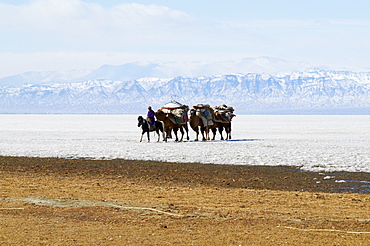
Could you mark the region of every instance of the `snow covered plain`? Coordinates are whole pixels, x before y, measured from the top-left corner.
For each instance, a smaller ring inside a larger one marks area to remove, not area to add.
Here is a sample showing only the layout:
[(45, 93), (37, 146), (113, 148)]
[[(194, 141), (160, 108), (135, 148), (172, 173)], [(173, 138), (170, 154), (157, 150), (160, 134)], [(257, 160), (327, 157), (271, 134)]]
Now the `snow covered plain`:
[[(0, 155), (7, 156), (52, 157), (69, 158), (114, 159), (149, 160), (179, 162), (192, 162), (237, 165), (278, 165), (299, 166), (302, 170), (319, 171), (337, 171), (341, 170), (370, 172), (370, 115), (324, 116), (300, 115), (286, 115), (282, 116), (270, 115), (238, 115), (233, 121), (232, 141), (220, 141), (194, 142), (195, 132), (189, 128), (190, 141), (178, 142), (170, 140), (166, 143), (162, 141), (156, 143), (157, 137), (151, 134), (151, 143), (146, 142), (146, 135), (143, 142), (139, 142), (141, 132), (137, 125), (137, 115), (22, 115), (2, 114), (0, 118)], [(220, 139), (218, 134), (215, 139)]]

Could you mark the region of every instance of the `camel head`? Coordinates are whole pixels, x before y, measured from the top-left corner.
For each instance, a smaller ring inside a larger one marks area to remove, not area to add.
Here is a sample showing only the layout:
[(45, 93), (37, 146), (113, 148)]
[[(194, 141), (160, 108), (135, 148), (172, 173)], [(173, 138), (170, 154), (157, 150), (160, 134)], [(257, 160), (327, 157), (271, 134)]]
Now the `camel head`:
[(190, 113), (190, 117), (189, 122), (191, 119), (195, 119), (193, 118), (197, 116), (197, 111), (195, 109), (191, 109), (189, 113)]
[(191, 109), (190, 111), (190, 115), (193, 116), (196, 114), (196, 110), (195, 109)]
[(159, 111), (158, 109), (156, 113), (155, 111), (155, 116), (158, 120), (163, 121), (164, 121), (164, 120), (166, 116), (166, 115), (163, 111), (159, 109)]

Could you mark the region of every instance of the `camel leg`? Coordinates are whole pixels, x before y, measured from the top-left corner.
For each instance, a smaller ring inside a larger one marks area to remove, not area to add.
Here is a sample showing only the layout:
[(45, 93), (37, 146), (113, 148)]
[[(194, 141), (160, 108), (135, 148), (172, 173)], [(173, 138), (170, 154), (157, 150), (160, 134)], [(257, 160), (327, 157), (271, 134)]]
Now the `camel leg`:
[(166, 137), (169, 138), (173, 139), (172, 138), (171, 134), (172, 128), (169, 127), (166, 133)]
[(205, 132), (206, 140), (210, 140), (210, 137), (209, 128), (207, 125)]
[(196, 139), (195, 137), (194, 141), (198, 141), (199, 131), (198, 127), (192, 129), (196, 132)]
[(211, 129), (213, 134), (212, 140), (215, 140), (216, 132), (217, 132), (217, 128), (213, 128)]
[(181, 137), (179, 141), (183, 141), (184, 131), (182, 127), (180, 127)]
[(206, 141), (205, 134), (206, 128), (205, 127), (201, 127), (202, 141)]
[(163, 137), (163, 141), (167, 141), (166, 131), (165, 130), (163, 126), (162, 133)]
[(156, 129), (156, 133), (158, 137), (157, 143), (158, 142), (160, 141), (160, 136), (159, 131), (160, 130)]
[(198, 141), (199, 129), (199, 127), (198, 126), (194, 127), (193, 125), (190, 125), (193, 130), (195, 131), (196, 135), (195, 139), (194, 140), (194, 141)]
[[(221, 125), (218, 129), (221, 136), (221, 140), (224, 140), (223, 135), (223, 128)], [(226, 139), (227, 137), (227, 131), (226, 133)], [(226, 132), (226, 129), (225, 130)]]
[(179, 128), (175, 127), (173, 129), (175, 136), (175, 140), (176, 142), (179, 141), (177, 133), (178, 129)]
[(162, 133), (163, 141), (165, 141), (165, 136), (164, 125), (162, 122), (160, 129), (160, 130)]
[(169, 130), (166, 132), (167, 138), (173, 139), (172, 138), (172, 129), (174, 128), (170, 127), (169, 126)]
[(190, 138), (189, 139), (188, 130), (188, 128), (186, 124), (185, 127), (184, 127), (186, 132), (187, 138), (188, 142)]
[(164, 137), (164, 141), (167, 142), (168, 136), (168, 131), (170, 130), (169, 127), (164, 127), (165, 136)]
[(231, 138), (231, 126), (227, 126), (226, 128), (225, 126), (225, 130), (227, 134), (227, 140), (230, 140)]

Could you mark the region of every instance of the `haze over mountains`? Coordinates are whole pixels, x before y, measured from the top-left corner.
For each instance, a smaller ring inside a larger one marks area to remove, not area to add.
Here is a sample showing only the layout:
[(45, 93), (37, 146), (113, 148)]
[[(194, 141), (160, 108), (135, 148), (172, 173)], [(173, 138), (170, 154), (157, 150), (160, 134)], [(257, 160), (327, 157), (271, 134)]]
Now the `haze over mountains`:
[(61, 72), (56, 71), (28, 72), (3, 78), (0, 78), (0, 85), (14, 85), (33, 84), (56, 83), (64, 83), (84, 81), (100, 79), (111, 80), (128, 81), (146, 77), (167, 78), (171, 78), (179, 76), (197, 77), (202, 76), (210, 76), (226, 74), (245, 73), (274, 73), (280, 71), (286, 71), (299, 70), (309, 68), (309, 65), (301, 63), (293, 63), (285, 61), (281, 59), (266, 57), (261, 57), (257, 58), (245, 58), (237, 61), (203, 62), (198, 61), (194, 62), (137, 62), (120, 65), (104, 65), (97, 69), (93, 70), (73, 70)]
[(280, 59), (262, 57), (258, 58), (247, 58), (240, 61), (215, 62), (207, 63), (200, 62), (184, 63), (168, 62), (130, 63), (117, 66), (105, 65), (95, 70), (77, 70), (65, 72), (29, 72), (0, 79), (0, 113), (145, 113), (148, 105), (158, 108), (173, 99), (190, 106), (200, 103), (207, 103), (213, 106), (224, 104), (231, 105), (236, 109), (236, 113), (319, 113), (370, 114), (370, 72), (337, 71), (321, 69), (309, 69), (308, 65), (290, 63)]

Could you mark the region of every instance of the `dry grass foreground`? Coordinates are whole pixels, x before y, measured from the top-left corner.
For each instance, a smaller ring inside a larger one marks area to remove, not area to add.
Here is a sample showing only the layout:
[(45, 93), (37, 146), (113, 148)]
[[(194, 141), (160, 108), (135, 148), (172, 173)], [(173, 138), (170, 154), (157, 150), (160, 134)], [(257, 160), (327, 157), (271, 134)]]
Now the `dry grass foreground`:
[(0, 245), (7, 245), (370, 245), (370, 194), (341, 192), (344, 186), (353, 191), (361, 191), (354, 185), (348, 188), (352, 183), (335, 183), (338, 179), (368, 181), (370, 177), (369, 173), (348, 173), (322, 174), (307, 172), (301, 172), (289, 167), (256, 167), (168, 163), (118, 160), (83, 160), (40, 158), (0, 157)]

